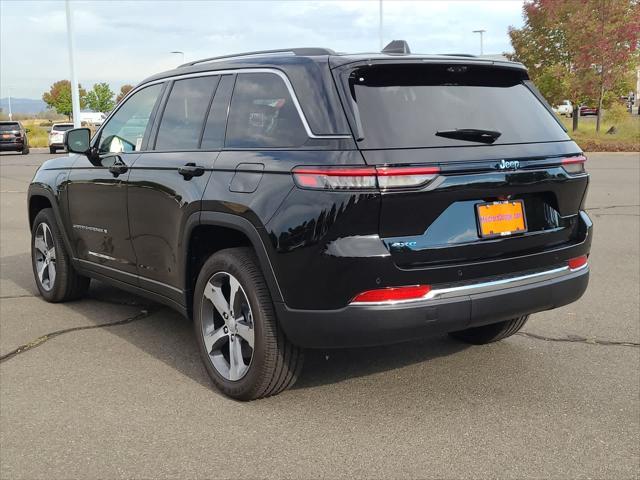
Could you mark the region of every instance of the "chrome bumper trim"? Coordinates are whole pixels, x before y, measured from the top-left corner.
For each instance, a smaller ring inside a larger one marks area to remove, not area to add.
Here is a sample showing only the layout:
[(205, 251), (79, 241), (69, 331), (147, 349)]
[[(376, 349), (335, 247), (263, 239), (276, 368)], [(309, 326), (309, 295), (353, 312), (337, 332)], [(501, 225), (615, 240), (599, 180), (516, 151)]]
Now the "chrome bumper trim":
[(424, 296), (419, 298), (406, 300), (393, 300), (378, 302), (353, 302), (348, 305), (353, 306), (362, 306), (391, 305), (415, 303), (423, 302), (429, 300), (436, 300), (448, 298), (453, 298), (466, 295), (477, 294), (517, 287), (560, 278), (588, 268), (588, 264), (585, 264), (580, 267), (575, 269), (565, 266), (545, 271), (514, 277), (479, 283), (448, 287), (438, 288), (437, 286), (431, 290)]

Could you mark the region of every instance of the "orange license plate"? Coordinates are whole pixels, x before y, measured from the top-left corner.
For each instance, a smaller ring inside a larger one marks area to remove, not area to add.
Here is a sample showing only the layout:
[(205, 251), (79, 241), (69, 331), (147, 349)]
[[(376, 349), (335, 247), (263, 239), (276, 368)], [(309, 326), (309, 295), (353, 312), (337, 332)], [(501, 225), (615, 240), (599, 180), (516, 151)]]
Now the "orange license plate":
[(483, 238), (489, 238), (505, 236), (526, 232), (527, 228), (525, 214), (524, 205), (522, 200), (515, 200), (511, 201), (504, 201), (481, 204), (476, 205), (477, 213), (479, 234)]

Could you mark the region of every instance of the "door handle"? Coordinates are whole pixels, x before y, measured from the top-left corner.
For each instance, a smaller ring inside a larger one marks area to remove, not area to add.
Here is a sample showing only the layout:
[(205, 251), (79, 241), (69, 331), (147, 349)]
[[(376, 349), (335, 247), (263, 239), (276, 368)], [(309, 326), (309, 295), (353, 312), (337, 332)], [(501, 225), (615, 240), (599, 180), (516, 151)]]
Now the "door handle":
[(194, 163), (188, 163), (178, 169), (178, 173), (183, 176), (185, 180), (189, 180), (194, 177), (202, 176), (205, 170), (203, 167), (199, 166)]
[(118, 177), (121, 174), (125, 174), (128, 170), (128, 166), (124, 164), (115, 164), (109, 167), (109, 172), (113, 174), (114, 177)]

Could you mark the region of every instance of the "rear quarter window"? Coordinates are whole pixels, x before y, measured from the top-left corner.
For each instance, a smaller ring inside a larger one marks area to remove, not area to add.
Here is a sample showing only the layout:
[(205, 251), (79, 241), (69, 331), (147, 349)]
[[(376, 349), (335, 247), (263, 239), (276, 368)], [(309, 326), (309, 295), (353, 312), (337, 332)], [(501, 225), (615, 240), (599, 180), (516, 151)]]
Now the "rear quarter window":
[(237, 78), (231, 102), (227, 127), (225, 146), (229, 148), (278, 148), (295, 147), (303, 145), (307, 139), (307, 135), (298, 112), (290, 94), (282, 78), (272, 73), (240, 73)]
[(347, 78), (351, 104), (360, 124), (361, 147), (370, 149), (460, 146), (483, 145), (472, 141), (438, 136), (438, 132), (464, 129), (495, 130), (501, 134), (493, 144), (506, 144), (563, 141), (570, 139), (552, 114), (525, 84), (526, 73), (513, 69), (466, 65), (394, 65), (367, 65), (351, 71)]

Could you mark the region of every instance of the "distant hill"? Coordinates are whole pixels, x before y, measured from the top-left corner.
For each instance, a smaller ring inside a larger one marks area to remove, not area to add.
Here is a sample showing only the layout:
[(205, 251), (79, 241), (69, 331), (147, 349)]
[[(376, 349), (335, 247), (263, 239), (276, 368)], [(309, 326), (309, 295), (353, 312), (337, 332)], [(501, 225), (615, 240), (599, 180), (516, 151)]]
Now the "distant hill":
[[(12, 112), (15, 114), (36, 114), (46, 110), (47, 106), (45, 102), (40, 99), (17, 98), (11, 97), (11, 102)], [(4, 114), (8, 114), (8, 107), (9, 105), (8, 98), (0, 98), (0, 107)]]

